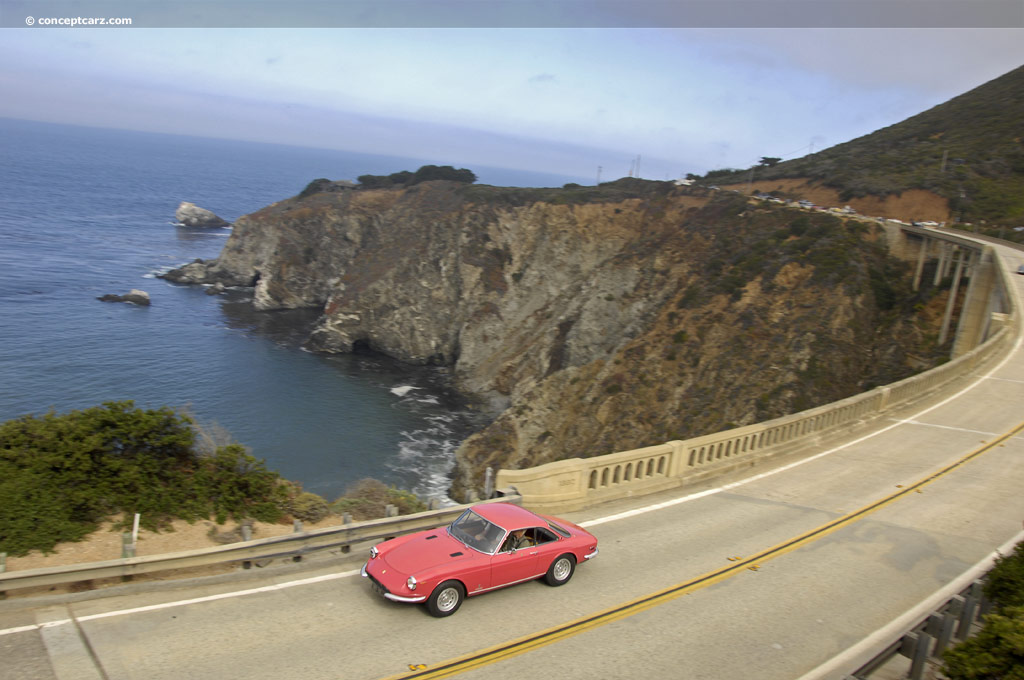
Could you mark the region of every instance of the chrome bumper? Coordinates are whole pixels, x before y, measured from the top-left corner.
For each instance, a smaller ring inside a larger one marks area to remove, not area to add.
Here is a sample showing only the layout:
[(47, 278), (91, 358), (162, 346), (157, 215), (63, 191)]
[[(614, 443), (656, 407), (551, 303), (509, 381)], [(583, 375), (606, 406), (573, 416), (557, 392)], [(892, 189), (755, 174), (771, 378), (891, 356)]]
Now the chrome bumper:
[(400, 596), (389, 593), (384, 593), (385, 598), (393, 601), (405, 603), (420, 603), (426, 600), (426, 596), (420, 596), (408, 597)]
[(584, 560), (589, 560), (598, 555), (599, 551), (596, 547), (593, 552), (588, 554), (584, 556)]
[(366, 578), (370, 578), (375, 590), (385, 598), (396, 602), (407, 603), (421, 603), (427, 599), (427, 595), (417, 596), (403, 596), (395, 595), (391, 593), (368, 574), (366, 570), (366, 564), (364, 564), (360, 572), (362, 577)]

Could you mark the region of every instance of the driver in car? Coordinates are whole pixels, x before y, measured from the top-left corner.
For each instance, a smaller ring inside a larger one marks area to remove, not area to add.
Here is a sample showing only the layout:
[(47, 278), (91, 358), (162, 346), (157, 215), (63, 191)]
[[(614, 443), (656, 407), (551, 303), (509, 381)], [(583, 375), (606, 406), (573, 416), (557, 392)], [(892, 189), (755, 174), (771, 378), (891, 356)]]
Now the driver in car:
[(526, 529), (520, 529), (512, 532), (509, 536), (506, 542), (506, 551), (516, 550), (534, 545), (534, 543), (532, 539), (526, 535)]

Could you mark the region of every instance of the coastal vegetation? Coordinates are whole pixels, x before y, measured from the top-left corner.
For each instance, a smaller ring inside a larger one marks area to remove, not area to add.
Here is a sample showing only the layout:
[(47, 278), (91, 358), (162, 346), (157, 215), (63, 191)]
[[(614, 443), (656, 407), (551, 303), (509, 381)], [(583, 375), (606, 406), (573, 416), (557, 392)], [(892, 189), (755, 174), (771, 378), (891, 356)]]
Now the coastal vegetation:
[(406, 171), (397, 172), (387, 175), (361, 175), (357, 179), (361, 186), (365, 188), (393, 188), (410, 187), (426, 181), (441, 180), (470, 183), (476, 182), (477, 178), (474, 172), (464, 168), (458, 169), (448, 166), (425, 165), (414, 172)]
[(984, 625), (978, 633), (945, 653), (943, 674), (951, 680), (1024, 680), (1024, 542), (1017, 544), (1013, 553), (999, 558), (987, 577), (984, 588), (985, 595), (994, 603), (994, 610), (984, 618)]
[(722, 185), (779, 179), (802, 179), (836, 190), (842, 203), (869, 196), (883, 197), (917, 189), (931, 192), (947, 200), (952, 221), (970, 224), (973, 230), (1024, 242), (1024, 233), (1005, 228), (1024, 226), (1024, 135), (1021, 126), (1021, 112), (1024, 108), (1024, 67), (1020, 67), (971, 91), (896, 124), (842, 144), (806, 156), (782, 162), (767, 157), (751, 168), (713, 170), (705, 175), (704, 182)]
[(214, 516), (219, 522), (250, 517), (264, 521), (278, 521), (290, 491), (288, 485), (238, 444), (221, 445), (210, 451), (198, 445), (192, 418), (167, 408), (139, 409), (129, 400), (65, 413), (23, 417), (0, 424), (0, 551), (20, 556), (33, 549), (48, 551), (58, 542), (79, 540), (96, 529), (102, 520), (118, 513), (140, 513), (145, 528), (158, 529), (172, 518), (194, 520)]
[(214, 518), (219, 525), (229, 520), (289, 521), (293, 518), (316, 523), (332, 513), (350, 512), (356, 520), (384, 516), (387, 503), (396, 506), (401, 514), (426, 509), (410, 492), (394, 489), (374, 480), (364, 480), (330, 507), (326, 500), (282, 478), (219, 428), (202, 428), (189, 413), (168, 408), (140, 409), (128, 400), (60, 414), (30, 415), (0, 423), (0, 551), (18, 557), (34, 550), (49, 552), (59, 542), (80, 540), (97, 529), (103, 521), (119, 514), (127, 518), (139, 513), (142, 527), (155, 531), (167, 527), (172, 519), (196, 520)]

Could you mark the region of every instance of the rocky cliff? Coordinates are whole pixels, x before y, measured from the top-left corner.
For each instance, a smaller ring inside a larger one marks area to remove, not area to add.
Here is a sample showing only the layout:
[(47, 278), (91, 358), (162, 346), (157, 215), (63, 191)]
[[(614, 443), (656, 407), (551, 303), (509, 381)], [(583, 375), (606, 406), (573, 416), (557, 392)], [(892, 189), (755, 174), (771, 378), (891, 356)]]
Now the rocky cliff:
[(484, 466), (525, 467), (560, 458), (598, 455), (746, 424), (825, 403), (910, 374), (936, 361), (923, 299), (911, 296), (906, 268), (886, 254), (883, 234), (867, 224), (765, 204), (722, 192), (714, 198), (666, 183), (622, 181), (597, 188), (522, 190), (429, 181), (406, 189), (332, 191), (286, 200), (239, 219), (219, 258), (191, 264), (166, 275), (174, 281), (254, 286), (258, 309), (317, 307), (323, 314), (308, 346), (323, 352), (347, 352), (363, 346), (409, 362), (451, 365), (456, 387), (480, 400), (496, 417), (491, 425), (468, 439), (457, 452), (456, 491), (480, 486)]

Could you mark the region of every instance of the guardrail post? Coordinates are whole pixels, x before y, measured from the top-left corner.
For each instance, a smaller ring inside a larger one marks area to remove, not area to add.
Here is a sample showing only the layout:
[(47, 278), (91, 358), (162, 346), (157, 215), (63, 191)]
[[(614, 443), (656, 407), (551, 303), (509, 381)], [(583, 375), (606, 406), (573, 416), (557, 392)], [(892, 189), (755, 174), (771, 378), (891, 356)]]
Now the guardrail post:
[(934, 655), (939, 658), (949, 646), (952, 640), (956, 626), (957, 620), (956, 616), (948, 612), (943, 616), (941, 627), (937, 639)]
[(248, 541), (252, 540), (252, 527), (244, 523), (241, 527), (241, 535), (243, 541)]
[(293, 522), (293, 533), (301, 533), (303, 530), (303, 522), (296, 518)]
[(398, 516), (398, 510), (396, 506), (392, 504), (387, 504), (385, 507), (385, 517), (393, 517)]
[(429, 510), (436, 510), (440, 508), (440, 501), (437, 497), (433, 497), (429, 499), (427, 506)]
[(0, 552), (0, 573), (6, 572), (6, 566), (7, 552)]
[(978, 604), (977, 598), (973, 594), (969, 594), (964, 601), (963, 609), (960, 615), (958, 628), (956, 634), (959, 639), (965, 640), (969, 637), (971, 628), (973, 624)]
[(132, 540), (132, 536), (131, 532), (122, 532), (122, 558), (130, 558), (135, 557), (135, 546)]
[(352, 519), (352, 515), (347, 512), (342, 515), (343, 520), (343, 524), (351, 524), (353, 520)]
[(932, 641), (932, 637), (921, 630), (917, 635), (916, 643), (912, 658), (911, 668), (908, 675), (909, 680), (921, 680), (930, 651)]
[(488, 499), (492, 498), (494, 489), (493, 488), (493, 480), (494, 472), (492, 467), (487, 467), (485, 472), (484, 493), (484, 499)]

